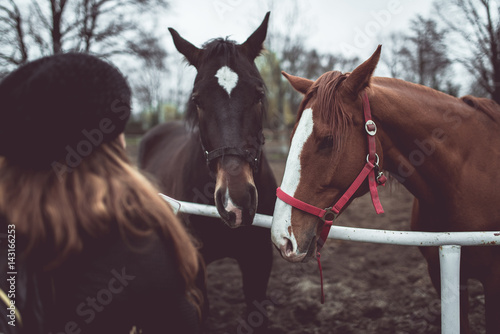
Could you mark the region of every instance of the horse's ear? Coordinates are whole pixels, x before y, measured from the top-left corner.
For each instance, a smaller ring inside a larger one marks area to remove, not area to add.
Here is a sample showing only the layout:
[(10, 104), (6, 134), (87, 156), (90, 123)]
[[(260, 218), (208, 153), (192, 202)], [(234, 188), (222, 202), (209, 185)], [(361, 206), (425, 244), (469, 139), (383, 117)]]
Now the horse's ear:
[(184, 55), (188, 62), (192, 65), (197, 68), (201, 59), (202, 52), (203, 50), (198, 48), (180, 36), (180, 35), (176, 30), (172, 28), (168, 28), (172, 36), (173, 41), (176, 48), (180, 53)]
[(282, 75), (287, 79), (294, 89), (301, 93), (305, 95), (311, 86), (314, 82), (311, 80), (304, 78), (296, 76), (291, 75), (283, 71), (282, 70)]
[(379, 45), (376, 50), (371, 57), (360, 65), (349, 75), (345, 81), (344, 86), (353, 96), (357, 97), (360, 91), (369, 86), (370, 80), (377, 65), (380, 57), (381, 51), (381, 45)]
[(255, 31), (241, 46), (243, 50), (246, 54), (252, 61), (262, 52), (263, 48), (263, 44), (267, 34), (268, 25), (270, 13), (271, 12), (267, 12), (263, 21), (259, 27)]

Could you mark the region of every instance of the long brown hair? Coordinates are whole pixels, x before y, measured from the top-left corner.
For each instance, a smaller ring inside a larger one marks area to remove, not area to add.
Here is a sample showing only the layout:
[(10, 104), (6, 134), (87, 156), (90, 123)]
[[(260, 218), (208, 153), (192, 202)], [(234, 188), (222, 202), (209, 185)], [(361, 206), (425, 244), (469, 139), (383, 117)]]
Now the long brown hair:
[(117, 230), (123, 237), (146, 236), (157, 231), (173, 247), (179, 271), (185, 282), (186, 295), (200, 313), (203, 294), (194, 285), (200, 267), (199, 254), (190, 236), (165, 201), (158, 196), (158, 191), (135, 167), (130, 164), (125, 151), (117, 138), (113, 142), (101, 144), (73, 170), (56, 173), (53, 169), (33, 170), (22, 167), (0, 158), (0, 212), (9, 224), (15, 224), (16, 236), (20, 242), (15, 245), (26, 259), (35, 259), (47, 272), (58, 267), (71, 256), (81, 252), (87, 239), (104, 237)]

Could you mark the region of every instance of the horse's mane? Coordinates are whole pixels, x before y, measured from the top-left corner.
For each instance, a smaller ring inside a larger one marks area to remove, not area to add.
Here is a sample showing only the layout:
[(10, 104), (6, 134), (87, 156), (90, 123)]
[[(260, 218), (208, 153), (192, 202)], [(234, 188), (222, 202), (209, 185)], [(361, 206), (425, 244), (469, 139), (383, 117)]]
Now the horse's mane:
[[(352, 122), (352, 116), (345, 112), (340, 93), (339, 87), (349, 75), (349, 73), (343, 74), (337, 71), (331, 71), (324, 74), (315, 82), (310, 87), (300, 105), (296, 125), (301, 117), (303, 112), (313, 97), (316, 97), (312, 108), (320, 112), (320, 116), (321, 122), (327, 126), (329, 130), (329, 135), (333, 140), (333, 152), (341, 152), (345, 145), (345, 138), (349, 137), (350, 126)], [(475, 97), (467, 94), (459, 99), (478, 111), (483, 113), (495, 122), (500, 122), (500, 105), (491, 99)], [(442, 93), (427, 87), (418, 85), (422, 88), (440, 95)], [(415, 85), (411, 83), (403, 81), (408, 84)]]
[(347, 77), (349, 75), (336, 71), (332, 71), (324, 74), (310, 87), (303, 100), (299, 108), (298, 119), (299, 119), (306, 106), (313, 96), (317, 96), (313, 108), (319, 110), (321, 121), (329, 128), (329, 135), (333, 140), (333, 152), (339, 152), (343, 150), (345, 144), (344, 139), (348, 137), (352, 120), (351, 115), (345, 112), (341, 97), (339, 95), (339, 87)]
[[(488, 98), (477, 97), (470, 95), (466, 95), (458, 99), (460, 100), (477, 111), (482, 113), (491, 119), (497, 122), (500, 122), (500, 105), (493, 100)], [(425, 86), (402, 80), (401, 79), (377, 77), (375, 82), (381, 83), (385, 86), (390, 85), (393, 87), (400, 87), (404, 85), (412, 89), (418, 89), (427, 94), (431, 94), (434, 96), (451, 96), (444, 92)]]
[(488, 116), (488, 117), (494, 121), (500, 121), (500, 105), (491, 99), (475, 97), (470, 95), (467, 95), (460, 98), (463, 102), (475, 109), (482, 112)]

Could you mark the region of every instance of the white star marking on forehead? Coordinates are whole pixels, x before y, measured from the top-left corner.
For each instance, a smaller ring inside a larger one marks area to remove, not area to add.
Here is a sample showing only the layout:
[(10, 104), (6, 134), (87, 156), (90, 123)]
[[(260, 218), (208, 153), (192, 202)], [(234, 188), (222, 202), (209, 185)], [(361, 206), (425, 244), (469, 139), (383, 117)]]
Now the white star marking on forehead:
[(238, 80), (238, 76), (232, 69), (227, 66), (222, 66), (217, 72), (215, 76), (218, 80), (219, 85), (228, 93), (229, 97), (230, 97), (232, 90), (236, 87)]

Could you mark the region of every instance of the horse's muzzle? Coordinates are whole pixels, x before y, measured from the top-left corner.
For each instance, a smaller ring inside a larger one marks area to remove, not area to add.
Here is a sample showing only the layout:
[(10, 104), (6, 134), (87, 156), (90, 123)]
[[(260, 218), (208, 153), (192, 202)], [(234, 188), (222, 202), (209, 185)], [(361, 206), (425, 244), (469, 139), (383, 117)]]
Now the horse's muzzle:
[(234, 228), (247, 225), (251, 225), (257, 209), (257, 190), (254, 183), (253, 176), (253, 170), (247, 162), (237, 157), (225, 157), (222, 161), (218, 163), (217, 174), (217, 179), (214, 197), (216, 206), (221, 217), (228, 226)]
[(309, 246), (306, 252), (301, 252), (298, 248), (293, 246), (293, 244), (291, 240), (285, 237), (284, 237), (278, 242), (274, 241), (276, 246), (280, 252), (281, 256), (286, 260), (290, 262), (306, 262), (313, 258), (316, 253), (316, 238), (312, 238), (310, 242)]

